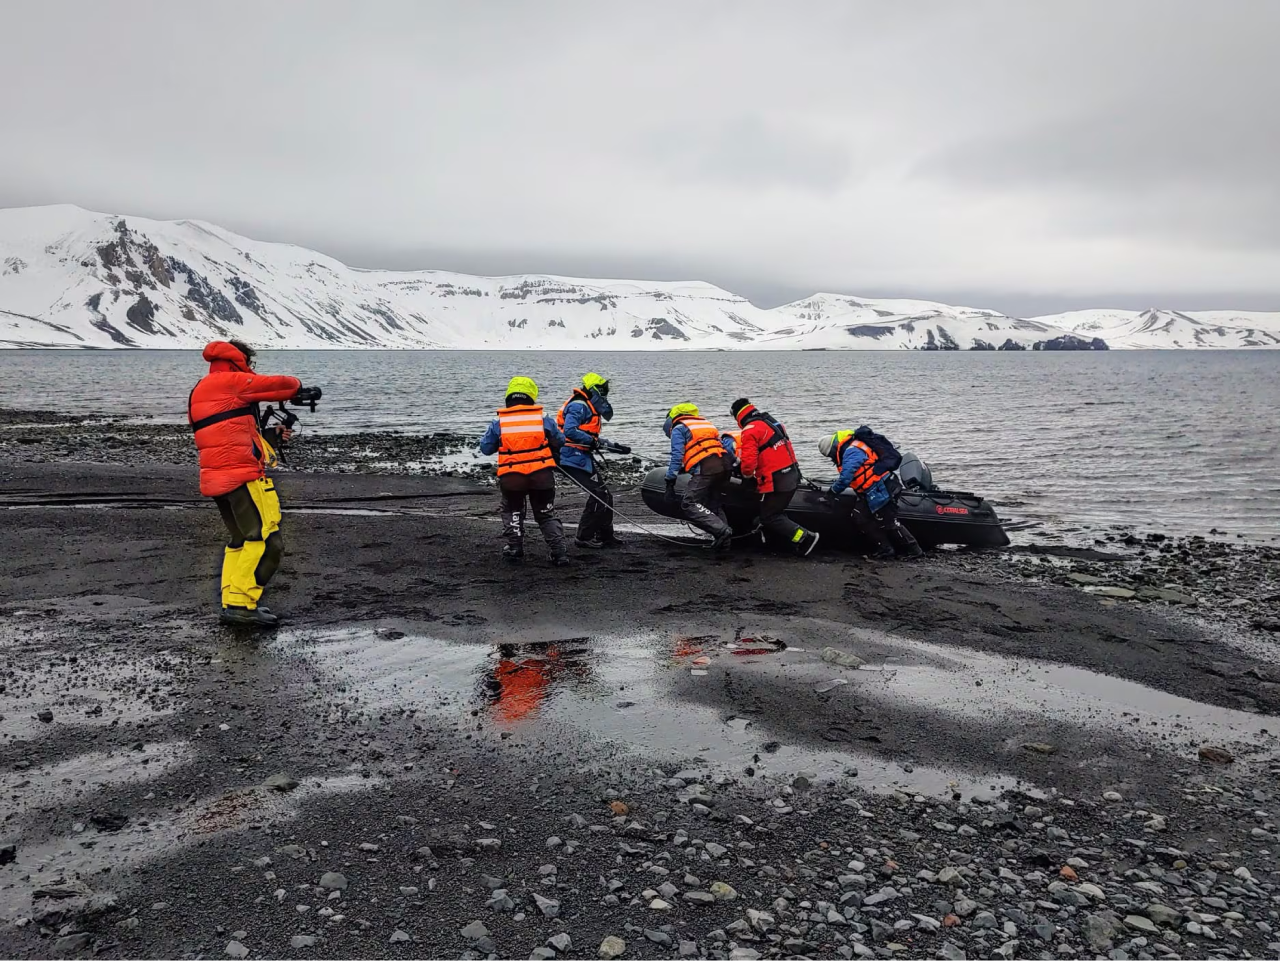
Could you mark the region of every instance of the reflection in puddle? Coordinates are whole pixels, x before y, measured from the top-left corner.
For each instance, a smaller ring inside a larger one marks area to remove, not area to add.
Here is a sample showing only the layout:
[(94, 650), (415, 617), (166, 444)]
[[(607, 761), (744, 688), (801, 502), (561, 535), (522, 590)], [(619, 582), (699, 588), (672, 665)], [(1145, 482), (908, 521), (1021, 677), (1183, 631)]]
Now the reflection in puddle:
[(463, 729), (473, 730), (478, 716), (484, 726), (540, 750), (590, 752), (592, 746), (610, 751), (620, 747), (651, 760), (681, 764), (693, 758), (735, 774), (750, 766), (757, 774), (838, 778), (856, 766), (861, 786), (939, 793), (984, 794), (1016, 784), (1011, 778), (991, 777), (979, 780), (958, 772), (920, 765), (902, 767), (875, 754), (856, 750), (820, 750), (769, 741), (765, 727), (747, 718), (724, 716), (719, 710), (676, 697), (672, 687), (680, 674), (692, 675), (700, 683), (719, 683), (723, 671), (750, 670), (757, 661), (804, 669), (802, 664), (779, 661), (807, 655), (777, 639), (760, 635), (671, 635), (655, 631), (550, 641), (500, 641), (495, 644), (462, 643), (360, 627), (317, 632), (283, 632), (274, 643), (276, 649), (298, 652), (332, 678), (339, 702), (335, 719), (343, 712), (371, 715), (391, 710), (425, 711), (456, 720)]
[(491, 664), (482, 677), (481, 686), (488, 700), (491, 715), (500, 724), (510, 726), (535, 717), (548, 697), (567, 685), (587, 683), (591, 678), (590, 649), (577, 640), (524, 644), (500, 644), (489, 656)]

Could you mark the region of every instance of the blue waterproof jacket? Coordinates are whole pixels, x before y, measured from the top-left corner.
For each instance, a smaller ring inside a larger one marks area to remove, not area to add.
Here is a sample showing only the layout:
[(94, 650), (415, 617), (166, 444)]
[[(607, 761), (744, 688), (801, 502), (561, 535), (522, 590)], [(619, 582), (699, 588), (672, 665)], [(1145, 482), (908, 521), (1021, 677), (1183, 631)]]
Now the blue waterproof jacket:
[[(482, 454), (492, 455), (497, 453), (501, 442), (501, 432), (498, 418), (494, 417), (479, 443), (479, 449)], [(565, 443), (565, 437), (557, 425), (553, 417), (544, 415), (543, 422), (546, 436), (553, 453), (559, 451)]]
[[(595, 438), (579, 429), (581, 425), (591, 419), (591, 413), (586, 403), (579, 399), (575, 399), (565, 408), (564, 437), (568, 443), (590, 446)], [(595, 464), (589, 452), (566, 446), (561, 455), (561, 466), (581, 469), (588, 472), (595, 472)], [(608, 400), (593, 389), (588, 392), (595, 409), (603, 421), (611, 420), (614, 412)]]
[[(857, 471), (867, 460), (866, 454), (856, 446), (851, 444), (844, 450), (843, 461), (839, 476), (830, 488), (830, 493), (838, 495), (850, 486)], [(832, 460), (836, 460), (833, 455)]]
[[(676, 478), (682, 471), (685, 449), (692, 437), (691, 432), (682, 424), (676, 424), (670, 429), (671, 450), (669, 463), (666, 475), (667, 481)], [(735, 446), (732, 438), (722, 436), (720, 440), (731, 462), (735, 456)], [(690, 474), (699, 474), (701, 470), (701, 464), (695, 465)]]

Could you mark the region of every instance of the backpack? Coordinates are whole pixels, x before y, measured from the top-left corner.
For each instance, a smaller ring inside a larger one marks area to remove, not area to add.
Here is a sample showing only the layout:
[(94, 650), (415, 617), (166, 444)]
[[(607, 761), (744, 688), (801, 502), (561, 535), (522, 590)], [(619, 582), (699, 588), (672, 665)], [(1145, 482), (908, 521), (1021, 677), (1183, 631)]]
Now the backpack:
[(884, 436), (873, 431), (870, 427), (863, 425), (854, 432), (854, 438), (866, 445), (877, 455), (877, 468), (883, 471), (894, 471), (902, 464), (902, 455), (892, 443)]

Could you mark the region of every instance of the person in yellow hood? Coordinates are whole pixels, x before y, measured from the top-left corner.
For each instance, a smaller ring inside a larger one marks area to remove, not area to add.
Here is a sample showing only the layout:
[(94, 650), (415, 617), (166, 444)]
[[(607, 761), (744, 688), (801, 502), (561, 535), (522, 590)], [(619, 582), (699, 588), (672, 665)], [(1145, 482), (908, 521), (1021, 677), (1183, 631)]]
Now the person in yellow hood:
[(554, 473), (559, 451), (565, 442), (564, 436), (552, 418), (537, 404), (538, 386), (530, 377), (516, 376), (508, 383), (504, 408), (499, 409), (478, 446), (484, 455), (498, 454), (497, 475), (502, 498), (501, 509), (506, 543), (503, 558), (512, 563), (523, 560), (525, 506), (527, 501), (548, 546), (552, 566), (567, 566), (569, 562), (562, 522), (554, 513), (555, 482)]

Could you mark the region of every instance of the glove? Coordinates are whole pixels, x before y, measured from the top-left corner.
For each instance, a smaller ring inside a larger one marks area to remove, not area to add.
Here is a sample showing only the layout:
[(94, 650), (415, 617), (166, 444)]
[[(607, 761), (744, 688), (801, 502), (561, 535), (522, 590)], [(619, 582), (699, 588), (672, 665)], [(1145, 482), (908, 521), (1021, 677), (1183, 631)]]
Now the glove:
[(620, 454), (628, 454), (632, 453), (632, 449), (629, 445), (614, 443), (611, 446), (612, 452)]
[(674, 501), (677, 499), (675, 487), (676, 487), (676, 480), (673, 478), (668, 478), (665, 482), (665, 499), (668, 501)]

